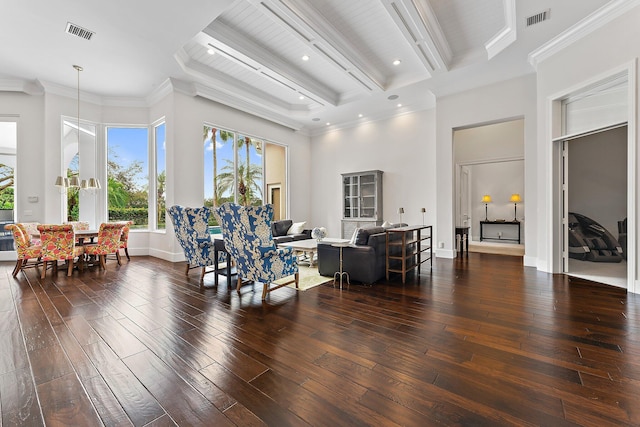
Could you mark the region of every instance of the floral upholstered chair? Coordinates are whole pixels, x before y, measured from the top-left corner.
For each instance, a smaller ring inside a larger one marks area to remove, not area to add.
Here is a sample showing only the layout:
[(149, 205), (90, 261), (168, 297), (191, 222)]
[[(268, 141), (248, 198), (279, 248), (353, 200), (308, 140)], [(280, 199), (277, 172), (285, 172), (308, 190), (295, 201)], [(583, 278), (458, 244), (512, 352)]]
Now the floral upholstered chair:
[(89, 230), (90, 226), (89, 222), (85, 221), (70, 221), (66, 223), (69, 224), (73, 226), (74, 231), (83, 230)]
[(97, 243), (93, 244), (87, 244), (83, 246), (86, 255), (99, 257), (101, 269), (106, 269), (106, 256), (110, 254), (115, 254), (119, 265), (121, 264), (119, 252), (120, 246), (120, 240), (125, 224), (121, 222), (116, 223), (102, 223), (98, 231)]
[(120, 242), (119, 248), (124, 250), (126, 256), (129, 261), (130, 257), (128, 251), (128, 241), (129, 233), (131, 225), (133, 225), (133, 221), (122, 221), (124, 224), (121, 237)]
[[(22, 223), (5, 225), (5, 229), (11, 231), (13, 235), (17, 256), (17, 261), (12, 274), (15, 278), (18, 273), (28, 267), (35, 267), (41, 264), (40, 258), (42, 253), (42, 249), (40, 245), (32, 245), (30, 237)], [(29, 260), (35, 261), (29, 264)]]
[(21, 224), (26, 237), (31, 240), (31, 245), (40, 245), (41, 243), (39, 237), (33, 237), (39, 235), (38, 226), (41, 223), (37, 222), (23, 222), (19, 224)]
[(68, 265), (68, 269), (67, 276), (71, 276), (75, 264), (74, 261), (77, 257), (77, 265), (82, 270), (84, 265), (83, 262), (84, 246), (75, 246), (75, 235), (73, 227), (71, 224), (58, 225), (40, 224), (38, 227), (42, 244), (42, 255), (43, 267), (41, 275), (41, 279), (45, 279), (47, 264), (53, 261), (52, 268), (54, 272), (57, 270), (57, 261), (62, 260), (66, 261)]
[[(271, 221), (273, 214), (273, 206), (269, 204), (257, 207), (245, 207), (231, 203), (225, 203), (217, 209), (225, 246), (231, 257), (236, 264), (238, 274), (237, 289), (239, 293), (243, 281), (263, 282), (262, 300), (266, 298), (267, 293), (294, 282), (298, 288), (298, 264), (291, 248), (277, 248), (271, 232)], [(294, 276), (291, 280), (274, 286), (270, 286), (273, 281), (289, 276)]]
[(203, 282), (205, 273), (214, 272), (205, 268), (215, 265), (215, 257), (214, 245), (211, 239), (208, 228), (208, 222), (212, 211), (207, 207), (190, 208), (178, 205), (173, 205), (167, 211), (171, 219), (174, 228), (175, 234), (183, 250), (187, 264), (185, 273), (188, 277), (189, 269), (201, 267), (201, 273), (200, 282)]

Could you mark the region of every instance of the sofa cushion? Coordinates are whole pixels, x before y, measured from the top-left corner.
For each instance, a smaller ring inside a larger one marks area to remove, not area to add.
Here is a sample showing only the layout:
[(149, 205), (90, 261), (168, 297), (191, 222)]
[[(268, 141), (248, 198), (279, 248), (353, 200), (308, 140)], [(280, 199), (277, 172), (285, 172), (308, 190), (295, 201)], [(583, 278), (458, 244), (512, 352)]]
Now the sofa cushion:
[(369, 228), (362, 228), (358, 229), (355, 241), (355, 245), (365, 245), (368, 243), (369, 237), (374, 234), (377, 234), (385, 232), (385, 229), (382, 227), (371, 227)]
[(274, 237), (280, 236), (284, 236), (288, 233), (287, 232), (293, 223), (293, 221), (291, 220), (280, 220), (278, 221), (274, 221), (272, 224), (272, 233)]
[(306, 224), (306, 221), (302, 222), (299, 222), (293, 223), (289, 229), (288, 229), (286, 234), (288, 235), (292, 235), (301, 234), (303, 231)]

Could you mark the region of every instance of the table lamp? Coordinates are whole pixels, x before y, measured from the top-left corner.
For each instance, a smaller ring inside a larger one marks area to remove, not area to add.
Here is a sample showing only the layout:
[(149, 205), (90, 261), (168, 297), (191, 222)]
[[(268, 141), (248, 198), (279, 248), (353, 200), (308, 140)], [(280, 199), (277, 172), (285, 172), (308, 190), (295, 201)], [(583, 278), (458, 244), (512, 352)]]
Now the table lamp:
[(398, 208), (399, 220), (401, 224), (402, 222), (402, 215), (404, 214), (404, 210), (403, 207), (399, 207), (401, 208)]
[(490, 195), (484, 195), (482, 198), (481, 202), (484, 203), (485, 203), (485, 221), (488, 221), (488, 203), (492, 202), (491, 197)]
[(522, 199), (518, 193), (511, 194), (510, 201), (514, 203), (514, 221), (517, 221), (517, 203), (522, 201)]
[(422, 207), (424, 208), (421, 208), (422, 218), (422, 225), (425, 225), (425, 218), (426, 208)]

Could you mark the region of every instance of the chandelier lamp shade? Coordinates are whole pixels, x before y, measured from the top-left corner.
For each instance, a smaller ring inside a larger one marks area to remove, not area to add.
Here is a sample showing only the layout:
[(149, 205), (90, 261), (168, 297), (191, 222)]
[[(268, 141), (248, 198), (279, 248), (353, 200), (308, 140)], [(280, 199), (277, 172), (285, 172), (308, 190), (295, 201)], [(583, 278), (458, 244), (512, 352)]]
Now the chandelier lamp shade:
[(483, 196), (481, 202), (485, 204), (485, 221), (488, 221), (488, 203), (491, 203), (492, 201), (491, 196), (487, 194), (486, 194), (484, 195)]
[(514, 221), (517, 221), (517, 203), (522, 202), (522, 198), (521, 197), (518, 193), (513, 193), (510, 198), (510, 202), (514, 203)]

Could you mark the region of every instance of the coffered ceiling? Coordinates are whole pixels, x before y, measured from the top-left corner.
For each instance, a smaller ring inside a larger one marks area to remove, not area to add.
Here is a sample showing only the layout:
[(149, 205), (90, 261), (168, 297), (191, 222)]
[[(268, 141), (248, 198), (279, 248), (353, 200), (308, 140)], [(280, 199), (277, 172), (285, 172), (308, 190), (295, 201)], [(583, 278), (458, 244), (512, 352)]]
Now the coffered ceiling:
[[(186, 2), (140, 0), (136, 1), (80, 2), (69, 0), (5, 1), (0, 22), (0, 34), (6, 42), (0, 45), (0, 89), (33, 92), (40, 90), (63, 91), (76, 85), (75, 63), (85, 67), (81, 77), (82, 90), (108, 104), (149, 98), (169, 81), (177, 89), (207, 98), (310, 134), (434, 106), (436, 97), (534, 72), (526, 55), (609, 2), (605, 0), (291, 0), (193, 0)], [(89, 41), (65, 32), (68, 21), (96, 33)], [(545, 12), (543, 21), (527, 27), (527, 18)]]

